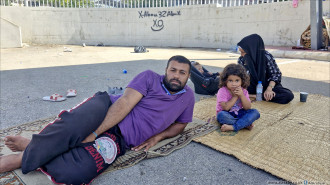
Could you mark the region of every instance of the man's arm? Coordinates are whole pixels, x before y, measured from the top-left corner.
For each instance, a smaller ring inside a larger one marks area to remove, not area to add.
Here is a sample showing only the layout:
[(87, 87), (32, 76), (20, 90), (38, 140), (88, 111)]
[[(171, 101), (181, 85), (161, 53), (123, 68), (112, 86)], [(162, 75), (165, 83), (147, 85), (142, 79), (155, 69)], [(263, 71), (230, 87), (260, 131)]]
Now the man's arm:
[[(126, 88), (126, 89), (123, 95), (111, 106), (110, 107), (107, 113), (105, 118), (101, 124), (94, 132), (98, 135), (99, 135), (116, 125), (127, 116), (127, 115), (135, 106), (138, 102), (142, 99), (143, 95), (137, 91), (131, 88)], [(85, 143), (94, 141), (96, 137), (92, 132), (82, 143)]]
[(184, 129), (188, 123), (182, 123), (176, 122), (169, 126), (167, 129), (160, 133), (151, 137), (147, 140), (141, 144), (132, 148), (132, 150), (138, 151), (144, 148), (145, 148), (144, 150), (145, 152), (149, 150), (151, 147), (155, 145), (159, 142), (167, 138), (174, 137), (181, 133)]

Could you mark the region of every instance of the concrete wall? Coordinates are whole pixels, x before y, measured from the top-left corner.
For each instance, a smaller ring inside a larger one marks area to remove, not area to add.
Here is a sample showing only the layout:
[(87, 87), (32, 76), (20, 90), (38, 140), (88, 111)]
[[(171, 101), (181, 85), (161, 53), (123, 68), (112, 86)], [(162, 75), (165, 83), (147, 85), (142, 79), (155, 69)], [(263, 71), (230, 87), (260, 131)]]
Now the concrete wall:
[(0, 48), (9, 48), (18, 47), (22, 47), (22, 41), (21, 32), (21, 28), (18, 26), (9, 21), (2, 18), (0, 20), (1, 20), (0, 24), (1, 24), (1, 32)]
[[(218, 48), (232, 48), (243, 37), (249, 34), (256, 33), (260, 34), (263, 38), (266, 45), (279, 46), (290, 46), (295, 45), (300, 36), (310, 23), (310, 1), (300, 0), (297, 8), (293, 8), (292, 2), (287, 2), (263, 4), (237, 7), (216, 7), (216, 5), (198, 5), (182, 7), (134, 9), (114, 9), (90, 8), (86, 9), (52, 8), (38, 7), (34, 8), (18, 7), (1, 7), (1, 17), (11, 21), (22, 27), (23, 42), (45, 44), (79, 44), (95, 45), (101, 43), (105, 45), (130, 46), (141, 45), (145, 46), (168, 47), (195, 47)], [(329, 0), (323, 2), (323, 9), (329, 10)]]

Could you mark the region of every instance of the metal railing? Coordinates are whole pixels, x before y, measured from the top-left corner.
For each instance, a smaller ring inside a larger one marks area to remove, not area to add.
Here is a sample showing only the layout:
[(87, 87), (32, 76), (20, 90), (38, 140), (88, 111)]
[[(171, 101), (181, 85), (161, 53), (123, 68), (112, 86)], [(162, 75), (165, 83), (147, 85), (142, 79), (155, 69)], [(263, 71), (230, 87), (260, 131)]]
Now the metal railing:
[(67, 8), (141, 8), (164, 7), (173, 7), (184, 6), (197, 5), (216, 4), (221, 7), (225, 7), (240, 6), (260, 4), (269, 3), (276, 3), (288, 1), (293, 1), (291, 0), (0, 0), (0, 6), (14, 6), (37, 7), (44, 7)]

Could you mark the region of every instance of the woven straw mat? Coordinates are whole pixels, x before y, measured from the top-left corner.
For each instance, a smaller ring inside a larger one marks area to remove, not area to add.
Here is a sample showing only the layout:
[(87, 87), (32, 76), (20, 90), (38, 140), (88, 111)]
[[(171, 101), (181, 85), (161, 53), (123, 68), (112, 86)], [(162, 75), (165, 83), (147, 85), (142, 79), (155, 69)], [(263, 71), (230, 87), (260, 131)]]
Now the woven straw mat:
[[(185, 129), (182, 133), (175, 137), (166, 139), (160, 142), (156, 145), (150, 148), (148, 152), (139, 151), (137, 152), (132, 151), (128, 151), (125, 155), (119, 157), (103, 174), (132, 166), (144, 159), (169, 155), (172, 152), (185, 146), (191, 142), (193, 138), (207, 134), (217, 129), (219, 126), (196, 119), (192, 120), (194, 121), (187, 125)], [(49, 185), (54, 184), (44, 175), (38, 171), (34, 171), (27, 174), (23, 175), (20, 169), (18, 169), (13, 171), (0, 174), (0, 184), (14, 184), (18, 185), (29, 184), (38, 184)], [(49, 122), (53, 122), (56, 118), (54, 115), (53, 117), (42, 119), (10, 128), (2, 130), (0, 130), (0, 138), (4, 137), (8, 135), (21, 135), (28, 138), (32, 138), (32, 134), (36, 134), (40, 132)], [(10, 154), (12, 153), (4, 144), (2, 139), (0, 142), (0, 156)]]
[[(222, 132), (218, 129), (204, 136), (194, 139), (194, 140), (217, 150), (236, 157), (241, 161), (257, 168), (262, 169), (274, 175), (294, 183), (311, 182), (326, 184), (330, 184), (330, 177), (329, 173), (330, 165), (329, 141), (330, 136), (329, 101), (329, 97), (312, 94), (308, 95), (307, 102), (303, 103), (299, 101), (299, 93), (294, 93), (295, 97), (293, 101), (285, 105), (262, 101), (252, 103), (252, 107), (260, 111), (261, 117), (254, 122), (254, 128), (250, 131), (244, 129), (237, 132)], [(194, 117), (206, 121), (210, 121), (216, 125), (220, 124), (215, 119), (215, 115), (216, 97), (204, 99), (196, 103), (194, 111)]]

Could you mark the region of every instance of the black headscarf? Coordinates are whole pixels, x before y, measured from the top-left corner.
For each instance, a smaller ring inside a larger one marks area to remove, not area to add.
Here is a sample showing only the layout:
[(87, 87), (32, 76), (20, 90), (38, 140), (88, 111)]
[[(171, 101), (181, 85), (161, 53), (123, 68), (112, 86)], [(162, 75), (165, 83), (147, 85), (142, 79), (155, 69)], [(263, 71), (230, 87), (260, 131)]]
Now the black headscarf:
[(265, 54), (265, 50), (264, 43), (261, 37), (257, 34), (253, 34), (243, 38), (237, 45), (243, 49), (246, 53), (244, 57), (245, 62), (244, 67), (249, 71), (250, 75), (250, 85), (248, 88), (249, 93), (254, 94), (256, 93), (256, 87), (258, 83), (258, 81), (262, 81), (263, 86), (265, 87), (267, 82), (266, 81), (266, 72), (265, 74), (266, 64), (267, 60)]

